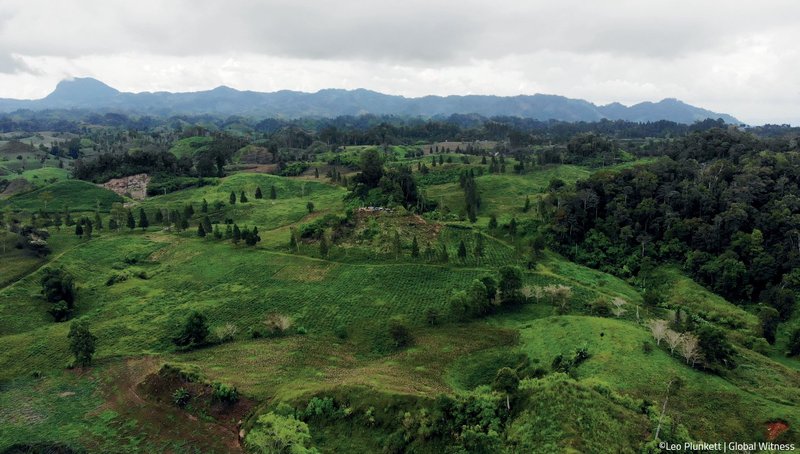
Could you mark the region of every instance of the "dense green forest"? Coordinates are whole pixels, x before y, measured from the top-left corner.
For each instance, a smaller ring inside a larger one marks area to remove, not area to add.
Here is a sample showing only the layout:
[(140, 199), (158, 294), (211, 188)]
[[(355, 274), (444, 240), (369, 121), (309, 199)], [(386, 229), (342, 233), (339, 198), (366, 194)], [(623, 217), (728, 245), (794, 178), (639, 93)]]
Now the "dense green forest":
[(742, 129), (711, 120), (694, 124), (613, 122), (573, 123), (465, 115), (426, 119), (369, 116), (294, 120), (200, 117), (156, 118), (76, 111), (0, 115), (0, 349), (0, 452), (477, 452), (662, 452), (666, 443), (734, 441), (776, 444), (758, 449), (768, 451), (800, 443), (800, 311), (795, 309), (800, 280), (800, 131), (785, 125)]

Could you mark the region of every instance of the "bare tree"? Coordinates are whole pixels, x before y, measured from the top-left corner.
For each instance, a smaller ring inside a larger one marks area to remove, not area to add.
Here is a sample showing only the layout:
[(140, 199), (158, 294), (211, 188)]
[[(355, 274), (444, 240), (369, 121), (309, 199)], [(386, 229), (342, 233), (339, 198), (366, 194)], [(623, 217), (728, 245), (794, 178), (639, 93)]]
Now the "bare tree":
[(671, 354), (674, 354), (674, 350), (680, 345), (683, 339), (683, 335), (675, 331), (668, 329), (665, 334), (665, 339), (670, 349)]
[(543, 290), (545, 295), (547, 295), (551, 302), (560, 314), (564, 314), (568, 312), (570, 299), (572, 295), (572, 291), (571, 287), (560, 284), (556, 285), (547, 285)]
[(684, 333), (682, 337), (682, 341), (680, 344), (680, 352), (685, 359), (687, 364), (691, 363), (692, 367), (701, 357), (701, 350), (699, 346), (699, 339), (693, 333)]
[(654, 319), (648, 321), (648, 325), (654, 338), (657, 342), (657, 345), (660, 345), (660, 343), (665, 337), (666, 332), (668, 329), (668, 322), (665, 320), (658, 320)]
[(680, 389), (683, 385), (683, 381), (679, 377), (674, 377), (667, 383), (667, 387), (661, 411), (659, 416), (658, 423), (654, 436), (654, 440), (658, 440), (659, 435), (664, 416), (666, 415), (667, 406), (668, 402), (670, 396), (676, 394)]
[(616, 317), (620, 317), (628, 311), (623, 307), (628, 303), (624, 299), (617, 297), (611, 301), (613, 307), (611, 310)]
[(292, 319), (288, 316), (276, 313), (270, 313), (264, 322), (270, 335), (274, 335), (279, 336), (285, 334), (292, 325)]

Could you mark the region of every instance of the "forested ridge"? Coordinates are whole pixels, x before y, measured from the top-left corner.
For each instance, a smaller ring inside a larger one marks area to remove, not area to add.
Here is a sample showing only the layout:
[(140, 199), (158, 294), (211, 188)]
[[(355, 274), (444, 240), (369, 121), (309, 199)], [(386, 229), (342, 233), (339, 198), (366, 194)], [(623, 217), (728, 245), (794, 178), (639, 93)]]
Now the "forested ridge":
[(656, 263), (675, 262), (709, 288), (733, 301), (748, 302), (762, 301), (775, 307), (784, 319), (788, 318), (794, 305), (792, 290), (798, 290), (800, 278), (797, 268), (800, 261), (800, 152), (788, 142), (765, 141), (743, 132), (714, 129), (695, 133), (669, 144), (665, 149), (665, 155), (655, 162), (613, 172), (598, 172), (586, 179), (577, 182), (574, 191), (550, 191), (549, 197), (556, 206), (552, 211), (552, 233), (561, 252), (577, 261), (620, 276), (630, 276), (645, 272)]

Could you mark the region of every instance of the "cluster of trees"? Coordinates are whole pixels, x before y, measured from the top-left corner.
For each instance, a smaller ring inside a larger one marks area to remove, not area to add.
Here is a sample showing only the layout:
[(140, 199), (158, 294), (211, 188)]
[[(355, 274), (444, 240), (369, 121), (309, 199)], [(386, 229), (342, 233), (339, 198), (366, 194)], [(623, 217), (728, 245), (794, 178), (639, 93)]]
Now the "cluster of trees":
[(551, 189), (548, 196), (551, 230), (559, 250), (574, 260), (615, 274), (628, 276), (647, 271), (657, 262), (677, 262), (707, 287), (733, 301), (760, 301), (777, 309), (783, 321), (788, 319), (794, 307), (794, 292), (800, 290), (800, 195), (800, 153), (766, 150), (768, 144), (748, 134), (726, 130), (712, 130), (693, 134), (672, 144), (669, 156), (654, 163), (616, 172), (599, 172), (577, 183), (574, 191), (561, 187)]
[(701, 366), (715, 370), (719, 368), (734, 368), (736, 364), (734, 358), (735, 351), (727, 340), (723, 330), (708, 323), (704, 323), (698, 326), (694, 325), (689, 317), (683, 327), (678, 323), (670, 324), (667, 320), (659, 319), (650, 320), (647, 324), (657, 345), (664, 341), (672, 356), (677, 351), (691, 367)]
[(423, 212), (426, 208), (426, 204), (418, 187), (410, 167), (404, 165), (394, 166), (384, 170), (383, 160), (379, 152), (374, 149), (368, 149), (362, 153), (359, 165), (361, 171), (353, 179), (351, 198), (358, 198), (368, 205), (379, 206), (401, 205), (408, 209), (415, 209)]
[[(466, 320), (487, 315), (505, 307), (512, 307), (534, 301), (538, 303), (544, 300), (551, 304), (557, 314), (565, 314), (569, 312), (573, 294), (571, 287), (560, 284), (555, 284), (543, 286), (524, 286), (522, 270), (518, 267), (508, 265), (500, 268), (498, 272), (498, 279), (488, 276), (473, 280), (466, 290), (454, 290), (448, 301), (449, 310), (452, 316), (459, 320)], [(627, 302), (621, 299), (608, 311), (614, 313), (618, 317), (623, 315), (626, 311), (623, 307)], [(431, 323), (430, 316), (426, 314), (429, 324), (434, 324), (438, 319)]]
[(71, 315), (74, 309), (76, 300), (76, 290), (73, 276), (62, 268), (45, 268), (40, 281), (42, 288), (41, 292), (47, 302), (51, 305), (48, 311), (55, 321), (59, 322), (67, 320)]
[(126, 151), (102, 153), (91, 159), (77, 159), (74, 165), (73, 174), (76, 178), (100, 183), (112, 179), (142, 173), (161, 176), (167, 180), (183, 176), (206, 177), (224, 177), (224, 167), (231, 159), (234, 153), (249, 142), (227, 134), (219, 133), (213, 135), (212, 141), (206, 146), (201, 148), (193, 155), (185, 155), (178, 158), (168, 150), (168, 144), (156, 143), (148, 143), (140, 148), (132, 148)]

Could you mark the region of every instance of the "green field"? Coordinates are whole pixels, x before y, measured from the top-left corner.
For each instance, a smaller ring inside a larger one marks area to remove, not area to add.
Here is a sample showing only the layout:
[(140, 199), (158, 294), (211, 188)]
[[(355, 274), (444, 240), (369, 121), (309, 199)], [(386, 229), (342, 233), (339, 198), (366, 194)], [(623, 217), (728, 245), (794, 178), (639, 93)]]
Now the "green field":
[[(426, 421), (443, 395), (470, 403), (479, 415), (495, 411), (504, 418), (499, 436), (509, 452), (640, 452), (653, 437), (668, 381), (678, 377), (683, 385), (668, 401), (662, 440), (765, 440), (767, 423), (783, 420), (792, 427), (778, 440), (797, 443), (800, 417), (800, 378), (795, 359), (775, 359), (746, 348), (744, 340), (756, 336), (760, 321), (747, 309), (710, 292), (673, 267), (661, 267), (654, 273), (664, 285), (663, 305), (646, 307), (639, 280), (627, 280), (574, 263), (547, 248), (532, 257), (525, 240), (486, 226), (491, 214), (503, 225), (513, 217), (535, 228), (542, 219), (537, 210), (521, 211), (527, 195), (535, 206), (554, 178), (571, 185), (593, 172), (576, 165), (545, 165), (517, 174), (484, 174), (475, 178), (482, 200), (478, 223), (413, 214), (404, 209), (371, 211), (346, 198), (349, 190), (324, 178), (288, 177), (257, 173), (236, 173), (207, 184), (133, 202), (91, 183), (70, 179), (64, 170), (52, 168), (25, 171), (22, 176), (34, 182), (57, 180), (0, 202), (6, 212), (23, 220), (39, 210), (99, 213), (107, 227), (113, 202), (127, 202), (136, 220), (141, 208), (150, 218), (150, 227), (95, 230), (91, 239), (76, 237), (73, 228), (49, 228), (51, 253), (40, 259), (18, 248), (10, 235), (2, 239), (5, 250), (0, 266), (0, 422), (0, 451), (16, 443), (64, 443), (98, 452), (240, 452), (239, 429), (250, 430), (258, 414), (304, 410), (312, 398), (330, 397), (344, 410), (336, 417), (306, 417), (314, 444), (322, 452), (380, 451), (400, 430), (426, 431), (410, 421)], [(671, 318), (679, 306), (731, 332), (739, 367), (718, 375), (692, 367), (654, 341), (644, 323), (653, 318)], [(67, 341), (70, 323), (54, 323), (41, 292), (45, 268), (61, 268), (74, 276), (78, 294), (73, 318), (87, 321), (98, 341), (92, 367), (67, 369), (72, 360)], [(452, 314), (448, 302), (455, 291), (467, 290), (477, 278), (495, 277), (504, 265), (519, 265), (526, 302), (510, 306), (493, 303), (487, 315), (466, 320)], [(211, 396), (194, 395), (192, 405), (182, 408), (170, 401), (176, 385), (159, 395), (142, 384), (157, 381), (161, 367), (168, 362), (203, 383), (220, 382), (237, 387), (242, 399), (224, 417), (197, 403)], [(416, 170), (415, 145), (388, 148), (393, 163), (410, 163), (427, 197), (456, 214), (464, 209), (464, 194), (457, 181), (460, 170), (480, 167), (474, 155), (463, 165), (459, 157), (423, 176)], [(180, 349), (172, 343), (189, 313), (199, 310), (208, 320), (211, 344), (195, 349)], [(205, 215), (224, 232), (227, 222), (258, 228), (261, 242), (251, 246), (196, 233)], [(491, 388), (499, 368), (517, 368), (523, 379), (513, 399)], [(452, 439), (409, 437), (407, 452), (444, 452)], [(155, 220), (156, 210), (184, 212), (190, 203), (193, 211), (187, 231)], [(568, 286), (572, 294), (561, 312), (535, 290), (557, 285)], [(327, 220), (323, 235), (331, 242), (326, 255), (312, 233), (290, 246), (290, 234)], [(178, 140), (170, 151), (177, 156), (191, 155), (210, 143), (204, 136)], [(553, 360), (585, 348), (587, 358), (564, 373), (553, 370)], [(320, 152), (315, 162), (326, 164), (335, 157), (352, 163), (366, 147), (348, 147), (342, 153)], [(594, 314), (594, 303), (622, 299), (627, 311), (619, 316)], [(395, 320), (401, 320), (414, 340), (399, 348), (389, 334)], [(282, 334), (268, 335), (269, 322), (280, 315), (290, 325)], [(484, 242), (484, 257), (473, 254), (478, 237)], [(421, 255), (412, 258), (412, 238), (416, 237)], [(457, 257), (462, 241), (468, 251), (466, 259)], [(224, 341), (216, 336), (224, 330), (232, 334)], [(479, 437), (489, 437), (489, 430), (481, 426)], [(428, 248), (438, 250), (432, 258), (424, 254)]]

